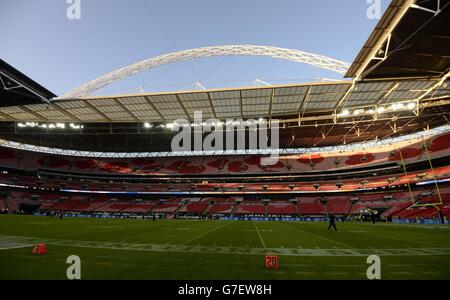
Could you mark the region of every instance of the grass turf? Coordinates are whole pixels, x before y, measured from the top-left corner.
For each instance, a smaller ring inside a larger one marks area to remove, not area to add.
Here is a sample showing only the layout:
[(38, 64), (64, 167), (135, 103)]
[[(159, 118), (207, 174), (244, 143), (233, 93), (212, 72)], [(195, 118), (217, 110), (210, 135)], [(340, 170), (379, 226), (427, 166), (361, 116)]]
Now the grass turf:
[[(352, 223), (338, 223), (338, 232), (328, 231), (326, 222), (264, 222), (240, 221), (160, 220), (96, 219), (66, 218), (62, 220), (45, 217), (0, 215), (0, 279), (66, 279), (66, 258), (73, 253), (81, 258), (81, 279), (366, 279), (367, 255), (376, 254), (381, 257), (381, 269), (382, 279), (450, 279), (450, 226)], [(279, 270), (265, 270), (265, 253), (279, 254)], [(48, 254), (37, 256), (31, 254), (33, 244), (40, 241), (47, 242)]]

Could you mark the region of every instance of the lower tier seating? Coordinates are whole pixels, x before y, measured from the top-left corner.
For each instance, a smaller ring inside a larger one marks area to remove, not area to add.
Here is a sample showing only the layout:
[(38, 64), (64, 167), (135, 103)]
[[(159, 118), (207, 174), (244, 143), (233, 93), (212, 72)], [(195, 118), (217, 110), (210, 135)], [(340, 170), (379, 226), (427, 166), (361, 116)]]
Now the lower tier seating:
[(135, 199), (131, 196), (122, 195), (113, 197), (103, 194), (69, 193), (7, 188), (6, 193), (6, 199), (0, 199), (0, 210), (7, 210), (14, 212), (22, 210), (26, 207), (34, 207), (43, 212), (55, 211), (59, 212), (88, 213), (137, 214), (151, 214), (200, 215), (252, 215), (275, 216), (285, 215), (298, 216), (324, 216), (330, 213), (343, 216), (357, 216), (369, 209), (379, 211), (381, 218), (413, 219), (422, 218), (437, 218), (441, 215), (450, 216), (450, 187), (443, 185), (438, 191), (433, 184), (426, 187), (414, 188), (410, 193), (408, 189), (401, 190), (397, 189), (381, 191), (364, 191), (351, 193), (329, 194), (318, 196), (314, 194), (306, 194), (286, 199), (280, 199), (266, 195), (257, 200), (255, 196), (237, 196), (225, 198), (221, 196), (193, 197), (181, 197), (161, 198), (154, 196), (150, 199)]

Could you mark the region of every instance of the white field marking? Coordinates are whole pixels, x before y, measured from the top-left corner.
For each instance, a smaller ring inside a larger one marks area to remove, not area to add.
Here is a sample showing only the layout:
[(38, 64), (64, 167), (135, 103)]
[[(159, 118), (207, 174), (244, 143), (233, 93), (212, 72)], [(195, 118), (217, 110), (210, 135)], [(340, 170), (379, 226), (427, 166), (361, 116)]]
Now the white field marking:
[(183, 244), (189, 244), (191, 242), (203, 237), (220, 229), (234, 222), (227, 222), (221, 226), (218, 227), (201, 234), (198, 236), (191, 239), (187, 241), (182, 243)]
[(10, 246), (6, 246), (0, 245), (0, 251), (3, 250), (8, 250), (15, 249), (24, 248), (31, 247), (34, 245), (30, 244), (26, 244), (24, 245)]
[(257, 232), (260, 239), (261, 243), (264, 249), (265, 247), (266, 249), (266, 245), (263, 239), (262, 238), (262, 237), (258, 228), (255, 221), (252, 221)]
[(349, 245), (348, 244), (333, 240), (320, 236), (310, 232), (299, 229), (296, 227), (288, 225), (290, 224), (282, 223), (283, 224), (296, 230), (310, 235), (315, 237), (318, 238), (325, 240), (329, 242), (336, 243), (345, 246), (345, 247), (354, 248), (353, 246)]
[(47, 239), (28, 237), (10, 236), (0, 235), (0, 240), (5, 242), (28, 243), (45, 242), (51, 245), (70, 247), (91, 248), (117, 250), (159, 252), (191, 253), (229, 254), (263, 255), (269, 252), (285, 256), (297, 256), (301, 257), (310, 256), (316, 256), (321, 257), (325, 256), (332, 257), (342, 256), (351, 257), (359, 256), (366, 257), (372, 254), (381, 254), (384, 256), (423, 256), (450, 255), (450, 248), (426, 248), (380, 249), (317, 249), (281, 248), (257, 248), (235, 247), (179, 245), (143, 244), (134, 244), (72, 240)]

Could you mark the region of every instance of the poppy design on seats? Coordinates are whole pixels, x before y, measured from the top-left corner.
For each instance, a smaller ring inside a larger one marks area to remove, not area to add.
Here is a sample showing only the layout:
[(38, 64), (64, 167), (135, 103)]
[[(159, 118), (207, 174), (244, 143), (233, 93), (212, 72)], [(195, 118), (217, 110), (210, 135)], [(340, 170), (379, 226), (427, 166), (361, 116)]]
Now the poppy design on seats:
[(196, 174), (204, 172), (206, 168), (204, 166), (196, 165), (191, 165), (191, 162), (186, 160), (181, 160), (183, 161), (177, 161), (166, 167), (168, 168), (165, 168), (172, 171), (176, 171), (182, 174)]
[(348, 165), (354, 165), (363, 164), (371, 162), (375, 160), (375, 156), (371, 153), (360, 153), (349, 156), (349, 158), (344, 162)]
[(248, 170), (249, 166), (241, 161), (232, 161), (227, 164), (227, 170), (231, 172), (242, 172)]
[(220, 158), (218, 159), (207, 163), (207, 166), (217, 169), (222, 168), (229, 162), (229, 160), (225, 158)]
[(432, 140), (431, 144), (428, 146), (428, 150), (431, 152), (435, 152), (443, 150), (450, 148), (450, 134), (446, 134), (441, 136), (440, 136)]
[(390, 156), (389, 160), (394, 161), (399, 161), (403, 158), (404, 159), (410, 159), (420, 155), (422, 153), (422, 149), (414, 148), (406, 148), (393, 152), (393, 155)]

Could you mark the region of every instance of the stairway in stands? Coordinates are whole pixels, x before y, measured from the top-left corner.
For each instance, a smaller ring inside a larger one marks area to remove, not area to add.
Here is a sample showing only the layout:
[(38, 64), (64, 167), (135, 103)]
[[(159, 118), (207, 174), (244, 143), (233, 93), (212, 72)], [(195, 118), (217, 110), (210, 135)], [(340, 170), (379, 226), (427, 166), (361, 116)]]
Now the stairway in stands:
[(202, 213), (202, 215), (209, 215), (209, 212), (213, 205), (211, 202), (210, 202), (208, 206)]
[(235, 204), (232, 209), (230, 213), (231, 216), (235, 216), (233, 215), (235, 214), (237, 210), (240, 205), (240, 204), (235, 203)]

